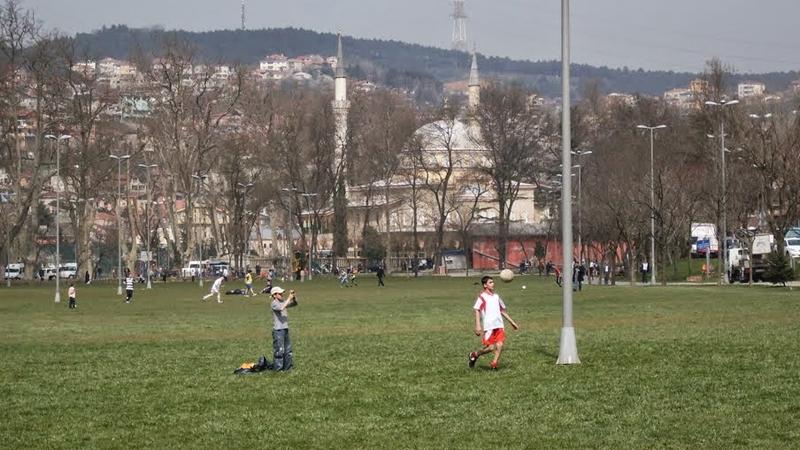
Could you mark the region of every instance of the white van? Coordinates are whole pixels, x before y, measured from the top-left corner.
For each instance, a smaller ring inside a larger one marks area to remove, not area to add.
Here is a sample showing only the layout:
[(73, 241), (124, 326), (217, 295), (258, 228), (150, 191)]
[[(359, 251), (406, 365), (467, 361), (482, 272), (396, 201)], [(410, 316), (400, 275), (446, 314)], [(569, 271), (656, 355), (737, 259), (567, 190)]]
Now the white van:
[(59, 278), (65, 279), (73, 279), (77, 277), (77, 263), (73, 262), (63, 263), (59, 269)]
[(14, 279), (19, 280), (23, 279), (24, 275), (24, 264), (20, 263), (10, 263), (6, 268), (4, 276), (7, 279)]
[(202, 272), (205, 265), (202, 261), (190, 261), (188, 266), (181, 268), (181, 276), (185, 278), (196, 276), (199, 276)]

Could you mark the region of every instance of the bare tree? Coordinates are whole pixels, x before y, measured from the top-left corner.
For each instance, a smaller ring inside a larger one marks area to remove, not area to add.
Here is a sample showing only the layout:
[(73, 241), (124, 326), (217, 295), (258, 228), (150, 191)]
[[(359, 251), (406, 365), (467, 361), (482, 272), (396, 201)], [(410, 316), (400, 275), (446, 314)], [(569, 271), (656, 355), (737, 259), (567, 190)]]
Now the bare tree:
[(162, 188), (165, 198), (174, 199), (177, 193), (182, 193), (186, 201), (185, 205), (183, 230), (179, 231), (176, 211), (172, 201), (168, 202), (168, 213), (174, 239), (170, 243), (176, 261), (187, 261), (194, 250), (195, 233), (191, 232), (194, 227), (193, 200), (194, 184), (192, 175), (209, 173), (213, 167), (226, 124), (226, 120), (239, 103), (244, 77), (243, 71), (234, 71), (232, 79), (222, 81), (215, 79), (211, 70), (200, 64), (194, 50), (189, 45), (170, 36), (163, 42), (162, 55), (150, 64), (146, 73), (147, 80), (158, 89), (155, 112), (145, 126), (151, 145), (157, 156), (159, 165), (163, 171), (172, 175), (170, 179), (165, 179)]
[(468, 147), (476, 147), (469, 137), (468, 125), (460, 119), (460, 106), (455, 100), (449, 100), (431, 114), (432, 121), (419, 130), (422, 144), (412, 155), (421, 173), (422, 186), (428, 193), (427, 197), (432, 199), (435, 229), (434, 260), (434, 269), (438, 268), (441, 263), (445, 230), (450, 214), (460, 205), (453, 201), (453, 194), (458, 188), (454, 185), (457, 172), (463, 171), (470, 161), (465, 160), (465, 154), (472, 153)]
[(544, 171), (545, 149), (542, 144), (539, 112), (535, 104), (533, 94), (517, 85), (506, 86), (497, 84), (492, 84), (482, 90), (480, 104), (474, 113), (474, 117), (479, 127), (479, 132), (473, 134), (472, 139), (484, 148), (486, 153), (486, 160), (482, 165), (481, 169), (491, 181), (498, 209), (498, 218), (499, 264), (501, 268), (505, 267), (509, 226), (512, 208), (519, 194), (520, 183), (524, 180), (536, 182), (536, 176)]
[[(363, 119), (358, 129), (359, 157), (367, 185), (367, 202), (371, 202), (373, 195), (383, 195), (383, 217), (385, 229), (384, 241), (387, 252), (391, 249), (391, 227), (390, 218), (392, 207), (392, 181), (400, 166), (402, 151), (418, 126), (414, 111), (406, 101), (390, 91), (379, 90), (365, 98)], [(369, 224), (369, 213), (364, 216), (364, 232)], [(378, 181), (380, 188), (374, 189)]]

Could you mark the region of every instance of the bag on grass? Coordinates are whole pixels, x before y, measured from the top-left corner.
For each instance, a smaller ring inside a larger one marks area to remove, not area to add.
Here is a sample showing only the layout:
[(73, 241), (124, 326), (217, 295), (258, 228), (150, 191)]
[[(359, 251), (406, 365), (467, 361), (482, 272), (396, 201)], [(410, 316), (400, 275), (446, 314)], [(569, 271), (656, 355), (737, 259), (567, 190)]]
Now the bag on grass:
[(234, 370), (234, 374), (240, 375), (243, 374), (248, 374), (261, 372), (265, 370), (272, 370), (273, 364), (268, 361), (263, 354), (256, 363), (248, 362), (241, 364), (238, 368)]

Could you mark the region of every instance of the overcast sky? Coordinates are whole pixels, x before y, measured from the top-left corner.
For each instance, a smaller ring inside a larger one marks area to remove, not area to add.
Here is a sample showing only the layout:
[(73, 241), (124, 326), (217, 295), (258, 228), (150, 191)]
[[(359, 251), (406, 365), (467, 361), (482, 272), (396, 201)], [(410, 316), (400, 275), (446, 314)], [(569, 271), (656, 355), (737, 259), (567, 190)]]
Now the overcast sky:
[[(800, 0), (572, 0), (572, 62), (606, 66), (700, 72), (708, 58), (717, 56), (740, 72), (800, 70)], [(293, 26), (318, 31), (341, 32), (356, 37), (391, 39), (449, 48), (452, 34), (452, 2), (447, 0), (247, 0), (247, 27), (251, 29)], [(240, 0), (23, 0), (23, 6), (34, 10), (44, 25), (70, 34), (97, 29), (103, 25), (124, 24), (135, 27), (155, 25), (197, 31), (237, 28), (240, 23)], [(560, 59), (560, 0), (466, 0), (468, 39), (481, 53), (523, 59)]]

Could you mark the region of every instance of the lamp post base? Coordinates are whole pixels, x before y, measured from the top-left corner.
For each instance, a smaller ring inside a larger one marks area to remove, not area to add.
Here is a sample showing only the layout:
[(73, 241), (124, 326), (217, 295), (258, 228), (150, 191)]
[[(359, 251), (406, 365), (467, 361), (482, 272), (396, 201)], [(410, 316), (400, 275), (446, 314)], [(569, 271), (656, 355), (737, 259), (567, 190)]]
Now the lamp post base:
[(557, 364), (561, 365), (570, 364), (581, 364), (578, 355), (576, 343), (576, 339), (574, 327), (561, 327), (560, 349)]
[(56, 291), (55, 295), (55, 299), (54, 300), (57, 304), (61, 302), (60, 293), (59, 291)]
[(118, 284), (117, 293), (117, 295), (122, 295), (123, 291), (122, 286), (121, 284)]
[(147, 282), (146, 284), (146, 288), (148, 289), (152, 289), (152, 286), (151, 281), (149, 275), (148, 276)]

